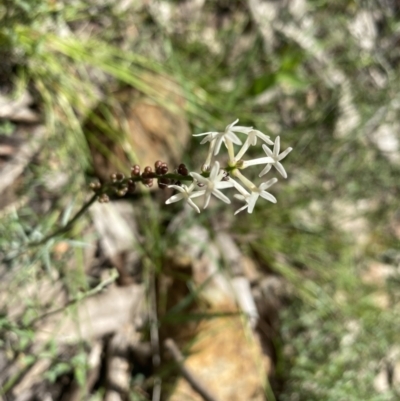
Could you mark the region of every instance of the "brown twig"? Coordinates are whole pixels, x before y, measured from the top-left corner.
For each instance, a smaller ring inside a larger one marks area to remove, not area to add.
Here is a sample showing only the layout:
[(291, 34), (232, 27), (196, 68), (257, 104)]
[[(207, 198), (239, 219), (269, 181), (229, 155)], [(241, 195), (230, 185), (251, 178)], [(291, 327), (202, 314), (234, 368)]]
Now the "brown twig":
[(169, 338), (164, 341), (165, 347), (170, 353), (173, 358), (177, 363), (180, 369), (182, 376), (186, 379), (193, 389), (195, 391), (206, 401), (219, 401), (213, 396), (209, 392), (204, 386), (193, 374), (184, 364), (184, 358), (182, 354), (173, 339)]

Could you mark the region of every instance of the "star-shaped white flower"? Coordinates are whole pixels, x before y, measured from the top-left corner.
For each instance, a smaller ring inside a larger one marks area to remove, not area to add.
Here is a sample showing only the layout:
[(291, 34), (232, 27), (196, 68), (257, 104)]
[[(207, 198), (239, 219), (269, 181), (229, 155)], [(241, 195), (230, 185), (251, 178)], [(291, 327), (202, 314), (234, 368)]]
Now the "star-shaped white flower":
[(225, 127), (225, 131), (221, 132), (208, 132), (199, 134), (195, 134), (192, 136), (204, 136), (206, 137), (201, 141), (201, 145), (207, 142), (211, 142), (212, 149), (215, 156), (219, 153), (222, 142), (227, 139), (234, 143), (238, 145), (242, 145), (242, 142), (234, 132), (247, 133), (252, 130), (252, 127), (234, 126), (239, 120), (237, 119), (232, 123)]
[(243, 207), (239, 208), (235, 213), (235, 215), (247, 208), (248, 213), (252, 213), (254, 209), (255, 205), (257, 201), (260, 196), (265, 199), (273, 203), (277, 202), (276, 198), (265, 190), (277, 182), (277, 178), (273, 178), (268, 181), (263, 183), (258, 187), (255, 186), (251, 189), (251, 193), (248, 193), (245, 189), (240, 190), (241, 194), (234, 195), (234, 197), (242, 201), (245, 201), (246, 203)]
[(214, 165), (211, 170), (208, 178), (204, 177), (198, 173), (192, 172), (190, 174), (196, 181), (202, 184), (206, 187), (205, 192), (205, 200), (204, 209), (208, 206), (210, 199), (212, 193), (215, 196), (226, 203), (231, 203), (230, 201), (219, 189), (229, 188), (233, 186), (233, 184), (230, 180), (226, 181), (222, 181), (225, 175), (224, 170), (220, 171), (220, 166), (218, 161), (215, 161)]
[(270, 145), (271, 145), (275, 144), (269, 139), (271, 138), (260, 131), (256, 130), (252, 130), (246, 135), (248, 135), (242, 147), (238, 153), (235, 157), (235, 161), (237, 161), (241, 159), (250, 146), (255, 146), (257, 143), (257, 138), (259, 138), (265, 142)]
[(194, 192), (195, 186), (193, 182), (189, 187), (185, 185), (180, 186), (176, 185), (169, 185), (168, 187), (176, 190), (180, 192), (180, 193), (173, 195), (164, 203), (169, 204), (180, 201), (180, 200), (185, 199), (188, 204), (195, 210), (199, 213), (200, 213), (200, 211), (197, 205), (193, 202), (192, 198), (198, 197), (203, 195), (207, 191), (203, 190), (195, 191)]
[(291, 147), (287, 148), (283, 153), (279, 154), (280, 150), (280, 137), (278, 136), (275, 140), (274, 148), (272, 152), (266, 145), (261, 145), (267, 156), (274, 160), (272, 162), (268, 162), (267, 166), (263, 169), (259, 175), (261, 177), (270, 171), (272, 164), (284, 178), (287, 178), (287, 174), (283, 166), (280, 162), (282, 160), (292, 151)]

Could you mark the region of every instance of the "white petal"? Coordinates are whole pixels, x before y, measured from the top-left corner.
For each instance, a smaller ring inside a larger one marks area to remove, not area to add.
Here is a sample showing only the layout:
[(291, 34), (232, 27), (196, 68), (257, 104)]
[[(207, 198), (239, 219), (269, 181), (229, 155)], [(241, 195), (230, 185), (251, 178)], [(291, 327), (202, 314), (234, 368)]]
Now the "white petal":
[(236, 119), (234, 122), (226, 126), (225, 131), (226, 132), (230, 130), (239, 120), (240, 119)]
[(200, 144), (204, 144), (213, 140), (215, 138), (211, 136), (206, 136), (200, 143)]
[(233, 127), (228, 131), (234, 132), (238, 132), (247, 134), (253, 130), (253, 127), (236, 126), (234, 127)]
[(180, 186), (176, 185), (169, 185), (168, 188), (172, 188), (182, 193), (185, 192), (185, 189)]
[(207, 132), (205, 133), (194, 134), (192, 135), (196, 137), (199, 136), (210, 135), (214, 134), (218, 134), (218, 132)]
[(181, 193), (177, 194), (176, 194), (169, 198), (165, 203), (168, 204), (174, 203), (179, 201), (184, 198), (184, 195)]
[(278, 181), (278, 179), (277, 178), (273, 178), (271, 179), (266, 182), (262, 183), (259, 187), (259, 188), (261, 191), (266, 189), (270, 187)]
[(206, 209), (209, 203), (211, 196), (211, 192), (206, 192), (205, 202), (204, 205), (203, 209)]
[(228, 204), (232, 203), (231, 202), (229, 198), (225, 196), (222, 192), (217, 189), (214, 189), (212, 192), (216, 197)]
[(218, 161), (215, 161), (215, 162), (211, 170), (209, 178), (210, 181), (215, 181), (216, 178), (218, 174), (220, 169), (220, 165)]
[(250, 197), (248, 201), (248, 213), (252, 213), (254, 209), (256, 202), (259, 196), (259, 193), (255, 193), (253, 192)]
[(249, 133), (248, 138), (249, 143), (253, 146), (255, 146), (257, 143), (257, 138), (256, 131), (251, 131), (253, 132)]
[(189, 198), (188, 197), (187, 203), (195, 210), (199, 213), (200, 213), (200, 210), (198, 206)]
[(275, 157), (278, 157), (280, 149), (280, 138), (278, 135), (275, 140), (274, 148), (273, 152)]
[(239, 200), (242, 201), (246, 201), (246, 199), (248, 198), (243, 195), (239, 194), (235, 194), (234, 197)]
[(190, 193), (194, 190), (195, 186), (193, 181), (189, 186), (183, 185), (186, 189), (187, 194), (188, 193)]
[(246, 197), (250, 195), (243, 186), (234, 180), (232, 179), (229, 180), (232, 181), (232, 182), (234, 186), (241, 194), (242, 195), (234, 195), (235, 197), (240, 196)]
[(257, 137), (258, 137), (270, 145), (274, 145), (274, 142), (270, 139), (271, 138), (260, 131), (256, 130), (253, 132), (255, 132)]
[(294, 149), (290, 147), (288, 148), (284, 151), (284, 152), (279, 155), (278, 159), (279, 161), (286, 157), (286, 156)]
[(287, 178), (287, 175), (285, 170), (282, 164), (278, 162), (274, 164), (274, 166), (284, 178)]
[(237, 137), (237, 135), (232, 132), (228, 132), (230, 133), (227, 133), (224, 137), (228, 138), (234, 143), (238, 145), (242, 145), (242, 144), (241, 140)]
[(245, 205), (237, 210), (235, 211), (234, 215), (238, 214), (239, 213), (247, 208), (248, 208), (248, 204)]
[(261, 158), (244, 161), (243, 164), (243, 168), (246, 168), (250, 166), (255, 165), (269, 163), (273, 163), (276, 161), (271, 157), (265, 157)]
[(200, 183), (207, 185), (209, 180), (201, 175), (195, 172), (190, 172), (189, 174), (197, 181)]
[(214, 146), (214, 154), (215, 156), (219, 153), (221, 145), (223, 140), (223, 136), (220, 136), (216, 138), (216, 142)]
[(272, 158), (274, 158), (274, 154), (267, 146), (263, 144), (262, 147), (265, 152), (267, 155), (268, 156)]
[(265, 199), (273, 203), (277, 203), (277, 201), (275, 197), (271, 194), (265, 191), (261, 191), (263, 192), (260, 192), (260, 196)]
[(220, 170), (217, 176), (214, 181), (214, 184), (217, 184), (222, 181), (222, 180), (226, 174), (224, 170)]
[(201, 190), (199, 191), (195, 191), (190, 193), (189, 198), (194, 198), (204, 195), (206, 191), (205, 190)]
[(230, 188), (234, 186), (233, 182), (229, 181), (218, 181), (220, 182), (216, 182), (215, 187), (217, 189), (221, 189)]
[(261, 177), (269, 172), (272, 166), (272, 164), (269, 164), (260, 172), (259, 177)]

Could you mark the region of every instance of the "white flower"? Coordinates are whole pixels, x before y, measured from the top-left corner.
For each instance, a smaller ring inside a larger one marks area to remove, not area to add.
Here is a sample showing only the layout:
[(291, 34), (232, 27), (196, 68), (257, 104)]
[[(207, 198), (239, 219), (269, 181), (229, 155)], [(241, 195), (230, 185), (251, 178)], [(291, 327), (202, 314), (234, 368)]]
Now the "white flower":
[(225, 175), (224, 171), (220, 171), (220, 166), (218, 161), (216, 161), (210, 172), (209, 178), (204, 177), (198, 173), (192, 172), (190, 174), (196, 181), (206, 186), (205, 193), (205, 199), (204, 210), (208, 205), (210, 200), (211, 194), (212, 194), (226, 203), (231, 203), (230, 201), (219, 189), (229, 188), (233, 186), (233, 184), (230, 180), (226, 181), (221, 181)]
[(207, 142), (211, 142), (210, 151), (214, 151), (214, 155), (217, 155), (219, 153), (222, 142), (227, 140), (227, 139), (234, 143), (238, 145), (242, 145), (242, 142), (234, 132), (247, 133), (252, 130), (252, 127), (234, 126), (239, 120), (237, 119), (226, 127), (224, 132), (209, 132), (198, 134), (192, 136), (204, 136), (206, 137), (201, 141), (201, 145)]
[(255, 205), (257, 201), (260, 196), (265, 199), (273, 203), (277, 202), (276, 198), (265, 190), (277, 182), (277, 178), (273, 178), (268, 181), (261, 184), (259, 187), (253, 186), (250, 194), (242, 188), (244, 190), (240, 190), (241, 194), (234, 195), (234, 197), (238, 199), (246, 202), (246, 204), (235, 212), (235, 215), (243, 210), (247, 208), (248, 213), (252, 213), (254, 209)]
[(274, 160), (272, 162), (268, 162), (269, 164), (263, 169), (259, 175), (261, 177), (270, 171), (272, 164), (284, 178), (288, 178), (286, 172), (283, 166), (280, 162), (283, 159), (292, 151), (291, 147), (287, 148), (283, 153), (279, 154), (280, 150), (280, 137), (278, 136), (275, 141), (274, 148), (272, 152), (266, 145), (262, 145), (263, 149), (267, 155)]
[(261, 164), (270, 163), (274, 163), (274, 159), (271, 157), (262, 157), (264, 158), (260, 158), (248, 160), (240, 162), (240, 169), (244, 169), (250, 166)]
[(193, 191), (195, 187), (195, 185), (193, 182), (188, 188), (186, 185), (179, 186), (177, 185), (169, 185), (168, 187), (176, 190), (181, 192), (172, 196), (164, 203), (169, 204), (176, 202), (177, 202), (182, 199), (186, 199), (187, 203), (195, 210), (199, 213), (200, 213), (200, 211), (197, 205), (193, 202), (192, 198), (198, 197), (202, 195), (206, 192), (205, 190)]
[(247, 150), (250, 146), (255, 146), (257, 143), (257, 137), (264, 141), (265, 142), (270, 145), (271, 145), (275, 144), (269, 139), (271, 138), (260, 131), (256, 130), (251, 130), (248, 134), (247, 138), (245, 142), (235, 158), (235, 162), (241, 159)]

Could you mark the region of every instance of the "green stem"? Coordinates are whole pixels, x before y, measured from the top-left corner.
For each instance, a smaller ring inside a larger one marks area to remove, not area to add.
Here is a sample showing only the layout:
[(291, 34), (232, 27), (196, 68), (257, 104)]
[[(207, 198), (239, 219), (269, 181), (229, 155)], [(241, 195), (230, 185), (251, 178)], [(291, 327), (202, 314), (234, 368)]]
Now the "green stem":
[[(85, 203), (82, 206), (74, 216), (65, 226), (61, 227), (45, 237), (39, 241), (33, 242), (28, 245), (30, 247), (34, 247), (42, 245), (51, 239), (62, 234), (64, 234), (71, 230), (71, 229), (75, 223), (89, 208), (98, 198), (101, 194), (109, 194), (109, 191), (115, 188), (114, 184), (121, 185), (126, 185), (129, 180), (136, 182), (142, 182), (144, 178), (140, 175), (138, 176), (129, 177), (114, 183), (110, 183), (105, 185), (93, 194), (91, 198)], [(186, 176), (174, 173), (171, 173), (163, 175), (159, 175), (152, 172), (148, 174), (151, 176), (151, 179), (160, 179), (165, 178), (173, 180), (185, 181), (189, 181), (193, 182), (193, 178), (189, 175)]]
[[(186, 181), (193, 181), (193, 178), (189, 175), (182, 175), (175, 173), (168, 173), (163, 175), (159, 175), (154, 172), (150, 172), (152, 173), (149, 173), (151, 179), (160, 179), (165, 178), (173, 180)], [(127, 183), (128, 180), (131, 180), (135, 182), (142, 182), (144, 178), (140, 175), (139, 176), (135, 176), (126, 178), (125, 179), (120, 181), (122, 183)]]
[(41, 245), (45, 243), (49, 240), (59, 235), (63, 234), (67, 232), (72, 228), (75, 223), (88, 209), (97, 199), (99, 194), (95, 193), (97, 194), (93, 194), (91, 198), (85, 203), (82, 206), (74, 216), (65, 226), (61, 227), (52, 233), (48, 235), (39, 241), (30, 243), (28, 246), (33, 247)]
[(26, 323), (26, 328), (31, 327), (39, 321), (50, 316), (55, 314), (61, 312), (70, 306), (75, 304), (89, 297), (96, 295), (111, 284), (114, 283), (119, 276), (118, 272), (114, 268), (111, 272), (110, 277), (99, 283), (97, 286), (86, 292), (81, 294), (74, 298), (70, 300), (64, 305), (61, 307), (47, 312), (33, 319), (27, 324)]

